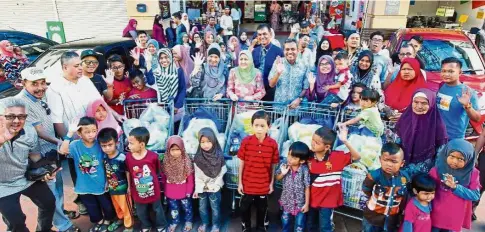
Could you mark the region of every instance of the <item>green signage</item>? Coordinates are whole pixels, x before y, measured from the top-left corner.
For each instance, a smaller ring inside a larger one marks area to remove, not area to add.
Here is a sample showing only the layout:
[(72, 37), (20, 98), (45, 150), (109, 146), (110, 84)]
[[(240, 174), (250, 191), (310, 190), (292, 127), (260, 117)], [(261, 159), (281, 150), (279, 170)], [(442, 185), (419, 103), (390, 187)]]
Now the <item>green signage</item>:
[(266, 21), (266, 4), (255, 4), (254, 17), (254, 21), (257, 22)]
[(48, 38), (56, 42), (61, 43), (65, 43), (66, 41), (64, 29), (63, 24), (61, 21), (46, 21)]

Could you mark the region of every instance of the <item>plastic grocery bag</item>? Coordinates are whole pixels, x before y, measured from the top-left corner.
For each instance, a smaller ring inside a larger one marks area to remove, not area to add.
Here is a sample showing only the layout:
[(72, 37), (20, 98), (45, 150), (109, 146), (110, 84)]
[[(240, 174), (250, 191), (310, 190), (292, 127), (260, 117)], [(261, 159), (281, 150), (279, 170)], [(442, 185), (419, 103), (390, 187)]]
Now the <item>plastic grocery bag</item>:
[(131, 130), (137, 127), (141, 127), (142, 125), (141, 121), (139, 119), (133, 118), (132, 119), (128, 119), (123, 122), (123, 130), (125, 134), (126, 137), (128, 137)]
[(225, 139), (223, 133), (217, 133), (217, 128), (215, 122), (209, 119), (203, 119), (193, 118), (189, 123), (186, 129), (182, 134), (186, 151), (187, 153), (192, 155), (195, 154), (199, 145), (198, 136), (200, 130), (207, 127), (212, 129), (216, 134), (218, 141), (222, 148), (224, 147)]
[(147, 108), (143, 111), (139, 118), (141, 122), (142, 121), (150, 123), (154, 123), (155, 122), (160, 123), (166, 127), (164, 128), (169, 128), (170, 118), (170, 114), (164, 109), (165, 108), (160, 106), (156, 103), (150, 103)]
[[(363, 136), (356, 134), (351, 134), (348, 140), (353, 147), (360, 153), (361, 157), (357, 163), (361, 163), (369, 170), (374, 170), (380, 168), (380, 163), (379, 159), (382, 147), (382, 140), (379, 138), (371, 136)], [(340, 145), (334, 150), (340, 151), (349, 152), (348, 148), (344, 145)]]
[(311, 147), (312, 137), (316, 130), (320, 128), (321, 126), (322, 125), (310, 124), (302, 124), (298, 122), (294, 122), (288, 129), (288, 134), (289, 138), (292, 142), (299, 141), (303, 142), (309, 147)]

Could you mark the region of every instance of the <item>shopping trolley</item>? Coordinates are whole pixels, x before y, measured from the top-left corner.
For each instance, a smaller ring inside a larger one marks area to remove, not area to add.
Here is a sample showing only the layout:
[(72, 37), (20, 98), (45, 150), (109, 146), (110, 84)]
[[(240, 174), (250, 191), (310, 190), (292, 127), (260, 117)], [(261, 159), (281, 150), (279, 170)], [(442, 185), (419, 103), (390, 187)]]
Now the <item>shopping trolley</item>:
[[(239, 181), (239, 168), (240, 160), (236, 157), (239, 147), (233, 145), (233, 141), (230, 140), (234, 132), (231, 127), (234, 122), (234, 119), (228, 127), (229, 129), (227, 136), (227, 140), (224, 149), (227, 171), (224, 177), (225, 185), (227, 189), (232, 190), (232, 210), (234, 211), (236, 208), (236, 199), (239, 199), (240, 197), (237, 192), (238, 185)], [(270, 121), (273, 124), (277, 120), (283, 120), (282, 125), (284, 124), (284, 120), (286, 120), (287, 110), (286, 111), (287, 105), (286, 104), (274, 102), (252, 101), (239, 101), (234, 104), (234, 117), (239, 114), (253, 110), (263, 110), (269, 115)], [(280, 150), (282, 145), (283, 130), (280, 126), (280, 132), (278, 137), (276, 141)]]
[[(167, 138), (173, 134), (173, 126), (174, 111), (173, 101), (166, 103), (159, 103), (155, 97), (151, 99), (139, 99), (127, 100), (123, 101), (125, 116), (129, 119), (136, 118), (138, 119), (143, 112), (147, 108), (149, 104), (156, 104), (162, 107), (168, 112), (170, 116), (168, 128), (168, 134)], [(163, 159), (164, 150), (154, 151)], [(124, 140), (126, 141), (127, 139), (124, 133)], [(125, 151), (129, 151), (127, 147), (125, 147)]]
[[(218, 133), (224, 133), (224, 137), (226, 138), (229, 131), (229, 127), (231, 123), (233, 110), (232, 110), (233, 102), (229, 99), (221, 99), (217, 101), (213, 101), (212, 99), (196, 98), (186, 98), (184, 108), (185, 114), (181, 121), (179, 126), (178, 135), (181, 136), (188, 125), (191, 117), (197, 117), (197, 112), (208, 113), (214, 117), (216, 125), (220, 125)], [(196, 154), (188, 154), (192, 156)]]

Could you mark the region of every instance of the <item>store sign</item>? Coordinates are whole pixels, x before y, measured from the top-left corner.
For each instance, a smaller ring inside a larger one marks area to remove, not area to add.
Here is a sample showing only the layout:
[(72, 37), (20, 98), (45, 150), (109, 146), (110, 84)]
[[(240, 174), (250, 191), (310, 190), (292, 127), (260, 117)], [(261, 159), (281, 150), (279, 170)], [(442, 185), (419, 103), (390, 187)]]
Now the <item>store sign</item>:
[(49, 39), (59, 43), (65, 43), (66, 41), (64, 29), (63, 24), (61, 21), (46, 21), (48, 38)]
[(439, 7), (438, 9), (437, 7), (436, 16), (445, 16), (446, 10), (446, 9), (442, 7)]
[(484, 10), (482, 9), (478, 11), (477, 14), (476, 18), (479, 19), (484, 19)]
[(383, 14), (388, 15), (397, 15), (399, 14), (400, 4), (400, 0), (387, 0), (386, 2), (385, 13)]
[(454, 15), (455, 9), (451, 7), (447, 8), (446, 7), (445, 16), (446, 17), (452, 17)]

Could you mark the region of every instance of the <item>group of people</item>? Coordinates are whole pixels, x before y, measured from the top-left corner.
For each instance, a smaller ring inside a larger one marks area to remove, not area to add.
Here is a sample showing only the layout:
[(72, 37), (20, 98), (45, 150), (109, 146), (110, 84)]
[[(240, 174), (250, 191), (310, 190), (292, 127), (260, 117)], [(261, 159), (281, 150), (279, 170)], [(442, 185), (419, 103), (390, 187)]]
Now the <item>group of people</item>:
[[(363, 184), (363, 193), (369, 197), (364, 208), (363, 230), (368, 231), (458, 231), (471, 226), (473, 202), (479, 201), (483, 180), (475, 166), (477, 155), (485, 144), (485, 131), (475, 146), (465, 140), (465, 131), (470, 121), (479, 121), (477, 93), (459, 81), (462, 65), (461, 61), (453, 57), (444, 59), (441, 64), (442, 84), (437, 93), (430, 90), (418, 55), (424, 40), (416, 36), (399, 49), (399, 61), (393, 62), (387, 50), (383, 49), (384, 35), (378, 31), (370, 35), (370, 43), (362, 42), (358, 33), (347, 36), (345, 48), (334, 48), (327, 38), (315, 34), (305, 20), (282, 45), (276, 40), (271, 26), (264, 24), (259, 26), (251, 41), (247, 32), (234, 33), (235, 26), (224, 19), (218, 27), (213, 16), (202, 33), (186, 27), (182, 14), (176, 13), (172, 16), (176, 25), (174, 39), (161, 39), (154, 30), (151, 40), (146, 32), (136, 30), (136, 21), (132, 21), (123, 34), (132, 36), (138, 41), (131, 53), (132, 65), (126, 64), (119, 55), (108, 56), (105, 77), (95, 73), (99, 65), (99, 55), (90, 49), (80, 53), (66, 51), (60, 58), (63, 76), (48, 86), (42, 68), (27, 68), (16, 74), (6, 69), (7, 77), (14, 75), (24, 88), (17, 96), (1, 99), (0, 134), (0, 169), (5, 170), (0, 176), (0, 212), (10, 231), (28, 231), (20, 205), (20, 194), (29, 197), (39, 208), (39, 231), (50, 231), (53, 224), (59, 231), (80, 231), (70, 220), (80, 216), (77, 212), (64, 211), (62, 176), (53, 171), (36, 181), (27, 181), (26, 174), (32, 165), (56, 151), (67, 159), (80, 213), (88, 214), (93, 225), (91, 231), (114, 231), (123, 225), (128, 232), (133, 230), (133, 202), (143, 230), (174, 231), (181, 222), (185, 232), (193, 229), (192, 198), (199, 198), (199, 212), (203, 223), (197, 230), (217, 232), (221, 229), (220, 212), (221, 190), (226, 169), (222, 150), (213, 131), (205, 127), (198, 134), (199, 146), (193, 160), (186, 154), (183, 139), (178, 136), (170, 136), (161, 162), (157, 153), (146, 149), (150, 134), (145, 127), (132, 129), (127, 139), (128, 153), (119, 145), (122, 132), (119, 124), (126, 119), (123, 104), (127, 99), (156, 99), (160, 102), (174, 102), (175, 122), (180, 121), (184, 113), (185, 98), (230, 99), (234, 101), (258, 100), (279, 102), (288, 105), (291, 114), (303, 102), (316, 102), (332, 108), (340, 107), (359, 112), (357, 117), (338, 125), (338, 132), (322, 126), (313, 136), (311, 147), (297, 141), (291, 145), (286, 163), (276, 169), (279, 159), (278, 143), (266, 134), (271, 124), (265, 111), (257, 111), (250, 120), (255, 134), (243, 139), (237, 156), (240, 160), (238, 191), (241, 195), (241, 218), (243, 231), (251, 231), (251, 205), (257, 208), (257, 231), (266, 231), (269, 223), (267, 216), (267, 196), (273, 192), (274, 179), (281, 180), (283, 187), (280, 203), (283, 213), (281, 219), (284, 231), (300, 231), (307, 227), (312, 231), (333, 231), (333, 209), (343, 204), (341, 173), (344, 167), (359, 159), (360, 154), (347, 139), (349, 125), (361, 123), (359, 134), (380, 138), (385, 134), (381, 114), (396, 122), (396, 133), (400, 139), (399, 143), (383, 141), (380, 157), (381, 168), (369, 172)], [(9, 42), (1, 41), (2, 60), (11, 53), (10, 63), (16, 58)], [(161, 203), (161, 190), (168, 200), (170, 222), (168, 224)], [(348, 148), (349, 153), (334, 150), (334, 142), (338, 139)], [(155, 220), (151, 222), (149, 211), (155, 211)], [(230, 16), (231, 8), (226, 8), (226, 16)], [(220, 33), (212, 31), (219, 27), (223, 29)], [(404, 221), (399, 222), (404, 210)]]

